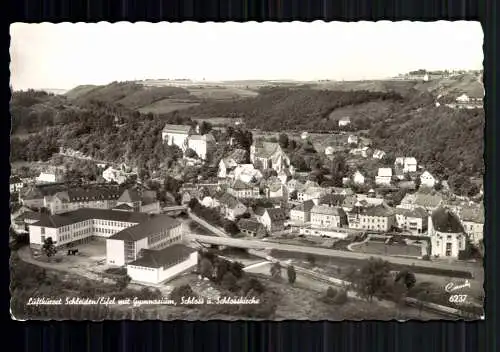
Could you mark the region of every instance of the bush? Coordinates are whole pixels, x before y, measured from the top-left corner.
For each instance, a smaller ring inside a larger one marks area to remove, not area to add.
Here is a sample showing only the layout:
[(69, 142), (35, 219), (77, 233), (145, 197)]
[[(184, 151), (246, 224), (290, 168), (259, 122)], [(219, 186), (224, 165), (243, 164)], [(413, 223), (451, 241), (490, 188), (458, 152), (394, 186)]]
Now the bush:
[(190, 286), (190, 285), (186, 284), (186, 285), (179, 286), (174, 288), (172, 292), (170, 294), (169, 299), (173, 300), (174, 302), (181, 303), (182, 301), (182, 297), (186, 298), (190, 298), (191, 297), (196, 298), (197, 296), (194, 292)]

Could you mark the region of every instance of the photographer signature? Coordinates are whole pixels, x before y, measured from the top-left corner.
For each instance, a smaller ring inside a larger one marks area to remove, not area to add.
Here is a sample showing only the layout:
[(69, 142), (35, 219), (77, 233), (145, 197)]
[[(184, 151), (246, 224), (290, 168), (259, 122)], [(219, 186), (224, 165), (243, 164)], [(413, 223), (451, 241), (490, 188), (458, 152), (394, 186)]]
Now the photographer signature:
[(469, 280), (464, 280), (466, 281), (462, 284), (456, 284), (452, 282), (448, 283), (445, 287), (445, 291), (449, 293), (465, 288), (470, 288), (471, 286)]

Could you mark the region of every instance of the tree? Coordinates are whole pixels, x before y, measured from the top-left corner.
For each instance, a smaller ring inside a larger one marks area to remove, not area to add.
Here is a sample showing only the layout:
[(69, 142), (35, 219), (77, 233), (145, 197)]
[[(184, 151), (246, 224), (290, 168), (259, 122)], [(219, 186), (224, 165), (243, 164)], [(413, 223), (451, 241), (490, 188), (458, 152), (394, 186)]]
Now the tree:
[(209, 122), (203, 121), (200, 125), (199, 131), (200, 135), (204, 135), (208, 133), (212, 130), (212, 126)]
[(297, 190), (293, 190), (290, 194), (289, 197), (290, 195), (290, 200), (297, 200), (297, 194), (298, 194)]
[(276, 262), (272, 264), (270, 270), (271, 277), (275, 280), (280, 280), (282, 276), (282, 268), (280, 263), (278, 262)]
[(395, 282), (400, 282), (405, 285), (408, 290), (414, 287), (416, 283), (416, 278), (414, 273), (407, 270), (402, 270), (404, 271), (401, 271), (396, 275)]
[(351, 279), (354, 288), (357, 292), (359, 297), (363, 298), (370, 302), (372, 301), (374, 296), (378, 296), (384, 293), (387, 287), (387, 282), (390, 275), (390, 264), (386, 261), (372, 257), (363, 265), (359, 271), (354, 272)]
[(57, 252), (57, 250), (53, 241), (52, 237), (49, 237), (44, 240), (44, 242), (42, 248), (43, 253), (49, 258), (53, 257)]
[(191, 285), (185, 284), (187, 285), (178, 286), (173, 289), (169, 296), (169, 299), (173, 300), (173, 301), (181, 304), (183, 296), (185, 299), (190, 298), (196, 298), (197, 296), (194, 292), (190, 286)]
[(187, 148), (185, 152), (185, 156), (188, 158), (197, 158), (198, 156), (196, 152), (191, 148)]
[(296, 272), (294, 266), (290, 265), (287, 269), (288, 282), (291, 284), (293, 284), (296, 280)]
[(280, 147), (284, 149), (288, 148), (289, 143), (289, 139), (287, 134), (283, 133), (279, 135), (279, 139), (278, 140)]
[(131, 281), (131, 277), (127, 275), (122, 275), (116, 280), (116, 284), (117, 288), (121, 291), (125, 289)]
[(200, 275), (203, 277), (212, 278), (213, 272), (213, 266), (211, 262), (206, 258), (203, 258), (200, 264)]
[(222, 285), (225, 289), (230, 291), (234, 291), (238, 288), (237, 283), (237, 278), (230, 272), (226, 272), (223, 277), (222, 281)]
[(198, 200), (194, 197), (189, 200), (188, 205), (189, 209), (193, 210), (194, 209), (200, 205)]
[(224, 231), (228, 233), (233, 236), (239, 233), (240, 231), (237, 225), (234, 221), (233, 221), (228, 220), (224, 222)]

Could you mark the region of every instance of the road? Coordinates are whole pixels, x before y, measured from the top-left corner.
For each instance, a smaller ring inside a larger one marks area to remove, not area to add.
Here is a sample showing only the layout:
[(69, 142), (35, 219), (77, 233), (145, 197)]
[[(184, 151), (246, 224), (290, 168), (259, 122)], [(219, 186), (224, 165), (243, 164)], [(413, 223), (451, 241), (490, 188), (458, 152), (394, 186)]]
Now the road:
[(200, 242), (209, 244), (227, 246), (242, 248), (259, 249), (272, 250), (272, 249), (284, 251), (297, 252), (309, 254), (344, 258), (362, 260), (372, 257), (379, 258), (395, 264), (406, 265), (413, 265), (421, 267), (436, 268), (447, 270), (465, 270), (474, 273), (475, 266), (468, 263), (453, 264), (433, 261), (427, 261), (412, 259), (362, 253), (336, 250), (324, 248), (302, 246), (260, 241), (256, 240), (250, 240), (218, 237), (193, 234), (186, 234), (185, 237), (192, 240), (196, 240)]

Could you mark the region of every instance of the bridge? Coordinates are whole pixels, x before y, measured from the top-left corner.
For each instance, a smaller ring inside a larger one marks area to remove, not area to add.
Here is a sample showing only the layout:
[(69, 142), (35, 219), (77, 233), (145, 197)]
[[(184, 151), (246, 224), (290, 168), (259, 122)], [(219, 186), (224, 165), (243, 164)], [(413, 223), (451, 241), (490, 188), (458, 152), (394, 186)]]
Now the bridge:
[(371, 257), (382, 259), (394, 264), (414, 266), (429, 268), (435, 268), (454, 271), (461, 270), (467, 271), (474, 275), (474, 271), (467, 267), (467, 263), (461, 263), (458, 265), (440, 262), (426, 261), (421, 260), (364, 253), (327, 249), (327, 248), (304, 246), (293, 245), (255, 240), (238, 239), (232, 238), (213, 236), (209, 236), (194, 234), (186, 234), (184, 238), (202, 243), (220, 246), (226, 246), (240, 248), (269, 251), (274, 249), (275, 250), (285, 251), (333, 257), (360, 260), (365, 260)]
[(187, 210), (187, 206), (185, 205), (178, 205), (174, 206), (170, 206), (164, 207), (160, 210), (164, 213), (177, 212), (179, 212)]

